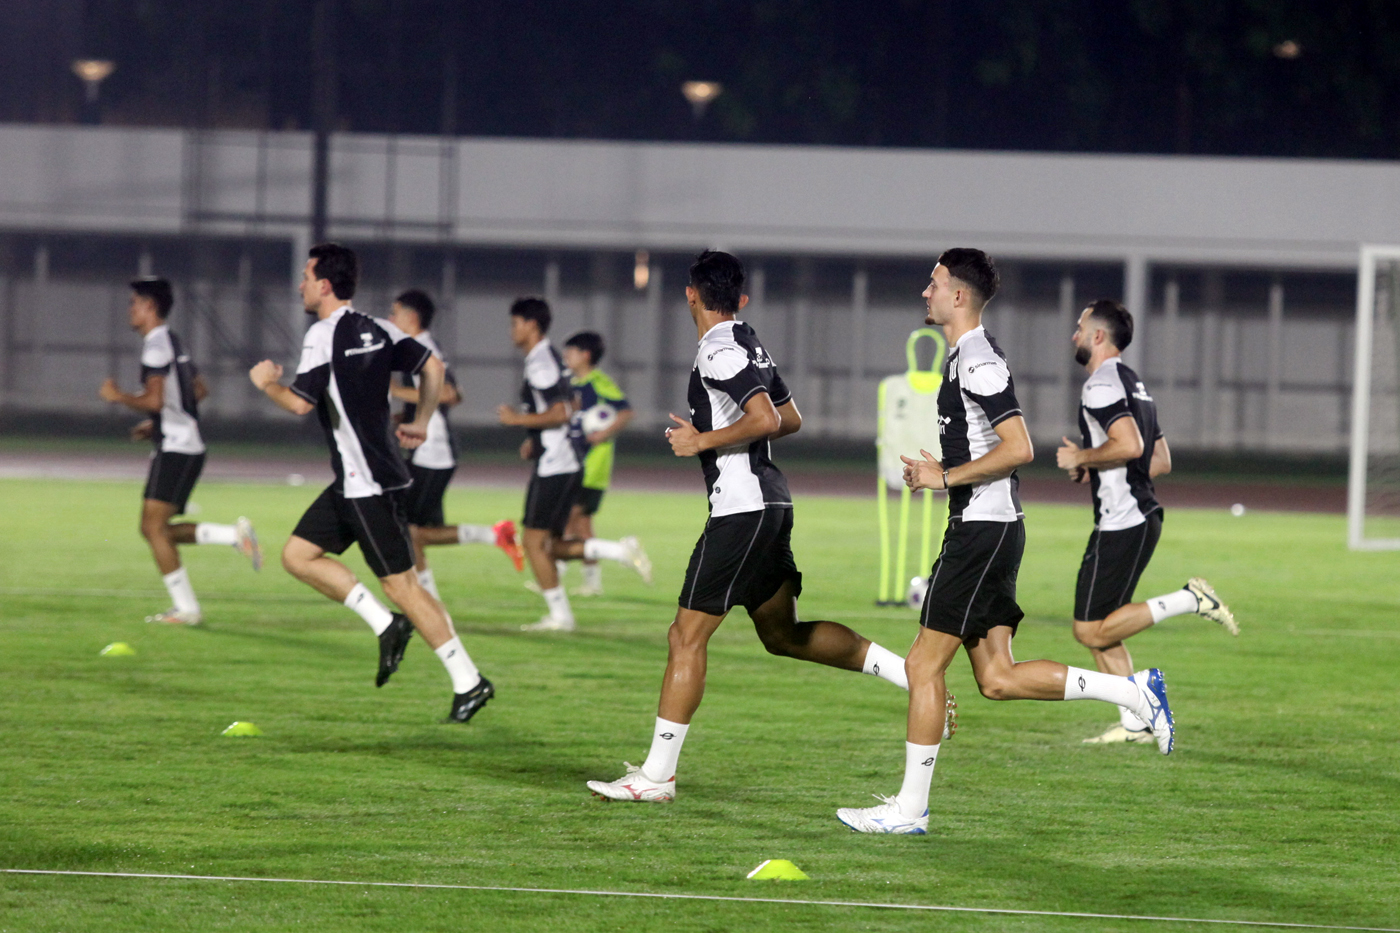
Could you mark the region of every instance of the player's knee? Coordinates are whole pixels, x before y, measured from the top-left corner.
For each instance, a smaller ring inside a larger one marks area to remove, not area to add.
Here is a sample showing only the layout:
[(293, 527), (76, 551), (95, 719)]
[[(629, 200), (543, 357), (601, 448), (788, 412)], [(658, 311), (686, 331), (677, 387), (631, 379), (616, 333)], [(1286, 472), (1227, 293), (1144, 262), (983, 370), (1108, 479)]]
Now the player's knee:
[(978, 681), (979, 690), (984, 698), (991, 700), (1005, 700), (1014, 698), (1010, 676), (1002, 672), (986, 672)]
[(1109, 647), (1115, 642), (1111, 639), (1105, 638), (1101, 633), (1101, 627), (1096, 623), (1083, 623), (1076, 621), (1073, 627), (1074, 638), (1082, 645), (1091, 649), (1101, 649)]
[(792, 657), (799, 642), (793, 626), (772, 626), (757, 628), (761, 642), (768, 653), (775, 656), (784, 657)]

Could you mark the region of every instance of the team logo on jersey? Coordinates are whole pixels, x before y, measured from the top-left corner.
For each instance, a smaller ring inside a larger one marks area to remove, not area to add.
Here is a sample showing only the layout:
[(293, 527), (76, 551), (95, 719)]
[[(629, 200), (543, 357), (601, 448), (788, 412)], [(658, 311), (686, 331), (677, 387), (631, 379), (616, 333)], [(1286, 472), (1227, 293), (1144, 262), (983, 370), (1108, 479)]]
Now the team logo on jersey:
[(775, 365), (762, 346), (758, 346), (754, 348), (752, 359), (755, 366), (762, 368), (770, 368)]
[(952, 417), (939, 414), (937, 418), (938, 422), (940, 435), (945, 434), (947, 427), (952, 421)]
[(375, 338), (375, 334), (368, 332), (362, 332), (358, 335), (364, 345), (357, 348), (349, 348), (344, 351), (345, 356), (361, 355), (382, 349), (385, 345), (383, 341), (376, 343), (371, 343)]
[(1133, 393), (1133, 397), (1140, 401), (1153, 402), (1152, 398), (1146, 389), (1144, 383), (1140, 381), (1136, 383), (1136, 387)]

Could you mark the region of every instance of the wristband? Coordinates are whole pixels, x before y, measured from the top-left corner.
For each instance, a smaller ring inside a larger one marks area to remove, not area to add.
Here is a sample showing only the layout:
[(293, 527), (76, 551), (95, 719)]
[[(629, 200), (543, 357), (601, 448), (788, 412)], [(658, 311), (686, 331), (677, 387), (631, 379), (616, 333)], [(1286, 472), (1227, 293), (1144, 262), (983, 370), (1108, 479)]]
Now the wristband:
[(948, 490), (949, 486), (948, 481), (948, 477), (949, 471), (945, 468), (942, 473), (944, 484), (944, 491)]

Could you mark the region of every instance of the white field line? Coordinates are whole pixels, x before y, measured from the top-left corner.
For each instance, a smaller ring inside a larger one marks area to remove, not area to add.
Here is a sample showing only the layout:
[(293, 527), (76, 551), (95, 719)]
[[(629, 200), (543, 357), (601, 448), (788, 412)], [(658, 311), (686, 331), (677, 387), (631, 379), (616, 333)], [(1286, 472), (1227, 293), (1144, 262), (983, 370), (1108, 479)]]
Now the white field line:
[(0, 873), (23, 875), (64, 876), (195, 881), (242, 882), (473, 891), (700, 901), (777, 904), (788, 905), (949, 912), (961, 913), (1103, 919), (1320, 930), (1365, 931), (1369, 933), (1400, 933), (1400, 929), (1282, 922), (1107, 914), (1092, 913), (866, 902), (642, 892), (398, 882), (378, 882), (150, 873), (98, 872), (18, 869), (0, 869)]

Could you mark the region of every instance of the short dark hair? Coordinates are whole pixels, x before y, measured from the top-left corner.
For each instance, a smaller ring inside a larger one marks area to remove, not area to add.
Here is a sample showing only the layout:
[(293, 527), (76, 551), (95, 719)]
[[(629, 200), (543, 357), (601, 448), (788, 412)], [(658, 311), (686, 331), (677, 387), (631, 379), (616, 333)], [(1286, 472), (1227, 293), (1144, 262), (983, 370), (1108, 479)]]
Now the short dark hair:
[(566, 341), (565, 346), (574, 347), (588, 354), (590, 359), (590, 365), (595, 366), (601, 361), (605, 352), (605, 343), (603, 337), (595, 331), (582, 331), (573, 335)]
[(706, 249), (699, 254), (689, 269), (689, 285), (697, 290), (701, 302), (706, 309), (729, 314), (737, 314), (746, 279), (743, 263), (737, 257), (725, 252)]
[(430, 328), (436, 312), (435, 304), (427, 293), (419, 289), (410, 289), (403, 292), (394, 299), (394, 303), (400, 304), (416, 313), (421, 327), (425, 329)]
[(354, 295), (357, 287), (359, 275), (359, 261), (354, 251), (337, 243), (329, 242), (313, 246), (309, 252), (309, 257), (315, 261), (311, 269), (316, 279), (330, 281), (334, 296), (342, 300), (350, 300)]
[(155, 305), (158, 316), (163, 320), (167, 319), (174, 302), (173, 291), (171, 284), (167, 279), (152, 276), (139, 278), (130, 282), (130, 288), (136, 294), (152, 301)]
[(952, 276), (967, 284), (978, 296), (984, 305), (994, 297), (999, 288), (999, 274), (992, 260), (985, 252), (974, 248), (951, 248), (943, 252), (938, 259), (938, 264), (944, 266)]
[(548, 303), (542, 298), (535, 296), (524, 296), (516, 299), (511, 306), (509, 315), (536, 322), (541, 335), (546, 334), (552, 321), (552, 315)]
[(1133, 338), (1134, 324), (1131, 313), (1120, 302), (1110, 299), (1097, 299), (1089, 305), (1090, 319), (1100, 322), (1111, 338), (1115, 347), (1120, 351), (1126, 349), (1131, 343)]

